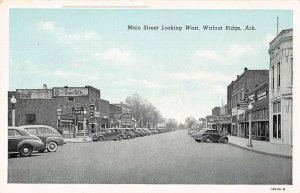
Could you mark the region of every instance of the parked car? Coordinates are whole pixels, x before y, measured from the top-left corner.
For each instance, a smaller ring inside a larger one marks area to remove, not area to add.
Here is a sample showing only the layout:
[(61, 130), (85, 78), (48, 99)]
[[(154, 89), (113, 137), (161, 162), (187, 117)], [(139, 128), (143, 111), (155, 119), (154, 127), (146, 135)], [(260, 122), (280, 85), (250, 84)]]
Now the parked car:
[(130, 128), (130, 132), (131, 130), (135, 135), (136, 137), (140, 137), (141, 135), (139, 132), (132, 128)]
[(43, 152), (47, 149), (48, 152), (56, 152), (58, 148), (58, 146), (63, 146), (64, 142), (64, 141), (61, 135), (57, 130), (52, 127), (44, 125), (27, 125), (25, 126), (20, 126), (17, 128), (22, 128), (26, 130), (31, 134), (40, 138), (42, 141), (44, 145), (44, 149), (39, 151), (39, 152)]
[(151, 135), (152, 133), (149, 129), (145, 128), (142, 128), (143, 131), (147, 133), (147, 135)]
[(19, 155), (23, 157), (27, 157), (32, 155), (33, 151), (40, 151), (44, 149), (44, 145), (42, 141), (37, 137), (32, 135), (25, 130), (21, 128), (13, 127), (8, 127), (8, 154), (14, 154), (18, 153)]
[(144, 136), (149, 135), (141, 128), (137, 128), (136, 131), (142, 136)]
[(203, 141), (208, 143), (213, 142), (219, 142), (228, 143), (228, 138), (227, 136), (220, 133), (219, 132), (218, 130), (210, 129), (206, 129), (199, 131), (194, 137), (195, 141), (199, 142)]
[(122, 131), (120, 130), (122, 129), (113, 128), (115, 129), (107, 129), (107, 130), (103, 132), (99, 132), (93, 135), (92, 138), (93, 141), (97, 141), (110, 140), (124, 140), (122, 139), (126, 138)]
[(134, 138), (137, 137), (137, 134), (136, 134), (128, 128), (125, 128), (120, 130), (123, 132), (125, 138), (128, 139)]
[(152, 134), (158, 134), (158, 131), (156, 129), (152, 128), (150, 130)]

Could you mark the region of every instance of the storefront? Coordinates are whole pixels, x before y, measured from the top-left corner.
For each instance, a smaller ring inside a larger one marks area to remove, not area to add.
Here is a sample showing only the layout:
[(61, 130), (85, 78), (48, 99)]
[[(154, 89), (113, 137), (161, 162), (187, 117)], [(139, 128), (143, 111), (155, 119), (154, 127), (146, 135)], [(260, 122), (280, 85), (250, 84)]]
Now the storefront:
[[(253, 108), (251, 112), (251, 127), (252, 139), (255, 140), (269, 141), (269, 129), (268, 108), (268, 102), (267, 98), (264, 98), (253, 103)], [(249, 115), (250, 111), (248, 109), (243, 117), (241, 116), (239, 120), (240, 132), (240, 137), (245, 138), (249, 138)]]

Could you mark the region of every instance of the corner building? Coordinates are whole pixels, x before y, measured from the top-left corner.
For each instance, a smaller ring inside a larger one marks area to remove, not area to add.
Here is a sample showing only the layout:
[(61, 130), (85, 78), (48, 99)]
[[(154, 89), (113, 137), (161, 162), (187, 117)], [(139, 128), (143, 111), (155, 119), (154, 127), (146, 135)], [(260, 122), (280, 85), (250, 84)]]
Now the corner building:
[(270, 63), (269, 90), (270, 96), (269, 105), (270, 113), (269, 111), (270, 121), (270, 142), (273, 143), (291, 145), (293, 144), (292, 139), (292, 123), (293, 119), (292, 114), (293, 110), (292, 105), (293, 99), (292, 95), (293, 79), (293, 29), (287, 29), (282, 31), (270, 42), (269, 46)]

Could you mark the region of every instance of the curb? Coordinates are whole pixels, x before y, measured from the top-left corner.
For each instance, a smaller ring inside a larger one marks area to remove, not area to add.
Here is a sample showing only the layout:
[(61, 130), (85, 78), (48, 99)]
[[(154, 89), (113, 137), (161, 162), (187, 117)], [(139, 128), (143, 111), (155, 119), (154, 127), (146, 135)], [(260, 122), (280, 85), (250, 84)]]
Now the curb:
[(288, 159), (292, 159), (292, 156), (287, 155), (275, 154), (261, 151), (252, 149), (242, 146), (229, 142), (228, 143), (228, 144), (242, 149), (253, 152), (264, 155), (272, 156), (275, 157)]
[(90, 141), (67, 141), (66, 144), (75, 143), (88, 143)]
[(69, 141), (65, 140), (65, 142), (66, 144), (71, 143), (88, 143), (93, 141), (87, 141), (79, 140), (75, 141), (77, 140), (71, 141)]

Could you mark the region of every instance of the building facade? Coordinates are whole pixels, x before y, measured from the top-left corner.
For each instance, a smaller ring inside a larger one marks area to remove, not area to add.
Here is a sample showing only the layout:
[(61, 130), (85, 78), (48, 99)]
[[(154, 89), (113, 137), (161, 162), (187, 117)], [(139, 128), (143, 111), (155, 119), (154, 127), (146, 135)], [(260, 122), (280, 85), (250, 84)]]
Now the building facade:
[[(17, 100), (15, 106), (16, 120), (15, 118), (16, 126), (34, 124), (38, 124), (47, 125), (55, 128), (61, 132), (64, 137), (76, 137), (84, 134), (84, 129), (83, 125), (84, 121), (84, 117), (86, 117), (86, 134), (90, 134), (94, 132), (99, 131), (99, 127), (101, 122), (99, 108), (100, 110), (100, 91), (90, 86), (82, 87), (55, 87), (48, 90), (45, 84), (42, 89), (18, 89), (15, 91), (8, 92), (9, 107), (8, 108), (8, 123), (10, 126), (12, 122), (11, 118), (11, 107), (10, 98), (14, 95)], [(85, 110), (86, 114), (75, 114), (73, 110), (79, 109)]]
[(256, 140), (269, 141), (269, 108), (268, 104), (269, 98), (268, 90), (269, 88), (268, 83), (264, 83), (264, 84), (258, 86), (247, 93), (246, 92), (246, 96), (252, 104), (253, 108), (252, 110), (247, 109), (243, 115), (240, 115), (239, 120), (239, 125), (241, 129), (241, 133), (240, 137), (247, 138), (249, 138), (249, 113), (252, 113), (251, 126), (252, 139)]
[(228, 113), (231, 113), (231, 134), (236, 136), (243, 137), (245, 133), (245, 129), (240, 126), (239, 121), (245, 114), (245, 110), (244, 108), (240, 108), (238, 104), (239, 102), (244, 100), (246, 96), (246, 93), (258, 86), (268, 82), (269, 80), (269, 70), (249, 70), (246, 68), (244, 68), (244, 72), (240, 75), (237, 75), (237, 76), (236, 80), (232, 81), (230, 85), (227, 88), (227, 92), (231, 93), (227, 93), (227, 97)]
[(85, 115), (86, 119), (86, 134), (89, 134), (100, 131), (101, 129), (100, 107), (100, 90), (90, 86), (80, 87), (70, 87), (66, 86), (64, 87), (53, 87), (53, 98), (61, 99), (67, 101), (78, 103), (82, 106), (79, 106), (86, 111), (86, 115), (69, 113), (65, 114), (62, 113), (59, 119), (60, 125), (63, 132), (63, 135), (68, 136), (72, 136), (76, 137), (84, 134), (84, 129), (83, 124)]
[(220, 109), (221, 111), (220, 107), (214, 107), (212, 110), (212, 117), (215, 119), (217, 119), (220, 114)]
[(270, 94), (269, 105), (270, 113), (269, 111), (270, 121), (270, 142), (279, 144), (283, 144), (292, 145), (292, 125), (293, 119), (292, 114), (293, 110), (292, 106), (293, 100), (292, 94), (293, 82), (293, 29), (282, 30), (270, 43), (269, 46), (270, 63), (269, 94)]
[(109, 101), (101, 99), (100, 100), (100, 109), (101, 125), (101, 129), (105, 129), (111, 127), (109, 126), (110, 112), (109, 114), (110, 106)]
[(112, 104), (110, 104), (109, 107), (109, 111), (110, 123), (110, 127), (111, 127), (115, 128), (120, 127), (121, 123), (121, 117), (122, 111), (122, 107)]

